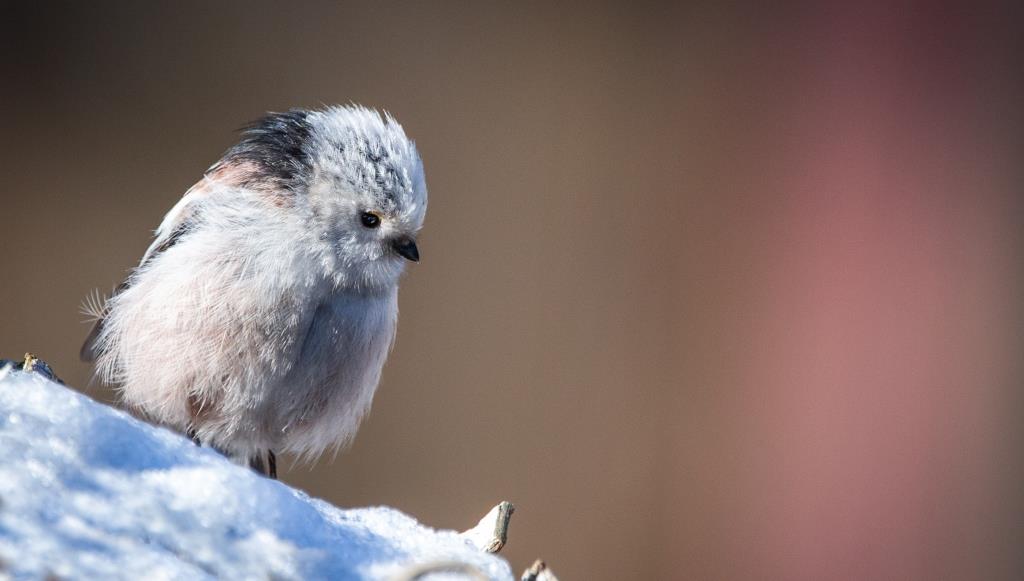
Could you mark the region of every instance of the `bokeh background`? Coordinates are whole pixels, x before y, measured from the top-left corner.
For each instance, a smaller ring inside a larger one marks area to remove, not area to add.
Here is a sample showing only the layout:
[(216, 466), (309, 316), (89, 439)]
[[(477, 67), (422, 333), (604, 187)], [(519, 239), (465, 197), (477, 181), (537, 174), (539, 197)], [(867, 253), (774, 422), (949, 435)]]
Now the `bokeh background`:
[(353, 448), (335, 460), (285, 471), (282, 479), (341, 506), (391, 504), (436, 527), (466, 529), (501, 498), (518, 504), (505, 554), (518, 572), (541, 556), (565, 579), (1015, 579), (1024, 572), (1024, 395), (1024, 316), (1022, 12), (1008, 3), (842, 2), (760, 7), (731, 3), (283, 3), (192, 2), (4, 3), (1, 33), (0, 356), (39, 353), (70, 383), (101, 400), (114, 398), (76, 357), (87, 328), (77, 310), (90, 289), (110, 289), (136, 263), (165, 211), (236, 138), (234, 130), (266, 111), (351, 101), (390, 110), (417, 141), (425, 162), (431, 199), (419, 263), (402, 283), (400, 334), (373, 408)]

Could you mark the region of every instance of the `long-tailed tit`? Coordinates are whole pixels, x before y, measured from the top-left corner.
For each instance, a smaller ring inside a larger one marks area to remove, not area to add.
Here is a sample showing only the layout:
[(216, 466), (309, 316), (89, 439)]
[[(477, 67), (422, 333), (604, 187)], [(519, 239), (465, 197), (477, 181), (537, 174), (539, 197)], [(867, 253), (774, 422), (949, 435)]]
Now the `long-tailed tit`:
[(398, 284), (406, 261), (419, 261), (416, 237), (424, 219), (428, 199), (421, 160), (413, 143), (393, 118), (358, 106), (270, 114), (247, 129), (240, 142), (225, 153), (167, 214), (139, 265), (96, 314), (98, 320), (81, 351), (82, 360), (95, 361), (99, 377), (118, 386), (125, 403), (157, 422), (175, 428), (269, 475), (276, 476), (275, 450), (310, 459), (350, 441), (368, 410), (396, 331)]

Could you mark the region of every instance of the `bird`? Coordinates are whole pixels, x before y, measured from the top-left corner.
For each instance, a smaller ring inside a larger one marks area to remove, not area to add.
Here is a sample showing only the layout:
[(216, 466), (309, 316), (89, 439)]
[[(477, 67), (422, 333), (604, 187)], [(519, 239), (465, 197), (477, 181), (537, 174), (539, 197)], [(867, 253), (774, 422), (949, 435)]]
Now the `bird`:
[(90, 310), (95, 322), (80, 352), (81, 360), (94, 363), (96, 376), (115, 387), (126, 407), (152, 422), (174, 429), (273, 479), (277, 477), (276, 454), (287, 453), (304, 462), (349, 445), (368, 410), (396, 335), (399, 283), (407, 263), (420, 261), (417, 239), (427, 209), (427, 190), (422, 161), (415, 145), (392, 115), (356, 105), (271, 112), (243, 129), (239, 141), (224, 153), (166, 214), (139, 263), (107, 299), (98, 301)]

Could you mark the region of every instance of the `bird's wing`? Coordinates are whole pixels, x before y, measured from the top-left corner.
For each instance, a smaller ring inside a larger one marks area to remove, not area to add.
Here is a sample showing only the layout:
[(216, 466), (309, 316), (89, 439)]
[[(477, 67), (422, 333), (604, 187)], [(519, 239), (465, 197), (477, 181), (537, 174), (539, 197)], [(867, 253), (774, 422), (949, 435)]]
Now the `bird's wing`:
[(186, 193), (182, 198), (167, 214), (156, 231), (156, 235), (153, 241), (144, 254), (140, 261), (139, 268), (145, 266), (152, 258), (171, 247), (191, 228), (194, 221), (196, 211), (195, 202), (197, 198), (206, 194), (205, 188), (200, 187), (198, 183)]
[[(155, 257), (175, 245), (196, 223), (196, 201), (209, 193), (207, 177), (186, 192), (182, 198), (167, 214), (156, 231), (155, 238), (142, 257), (138, 268), (142, 268)], [(122, 292), (130, 286), (130, 277), (116, 287), (105, 303), (92, 314), (96, 320), (80, 351), (80, 360), (87, 362), (94, 362), (99, 354), (97, 340), (102, 330), (107, 313), (106, 306), (112, 298)]]

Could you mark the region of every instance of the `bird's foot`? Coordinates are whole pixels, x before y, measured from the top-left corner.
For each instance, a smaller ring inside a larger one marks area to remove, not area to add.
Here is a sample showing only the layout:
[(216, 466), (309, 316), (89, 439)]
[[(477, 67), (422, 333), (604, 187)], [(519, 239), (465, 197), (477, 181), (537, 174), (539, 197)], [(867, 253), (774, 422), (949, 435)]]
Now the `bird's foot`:
[(260, 452), (250, 458), (249, 463), (250, 467), (255, 471), (272, 479), (277, 479), (276, 457), (272, 450), (267, 450), (267, 457), (265, 462), (262, 452)]

